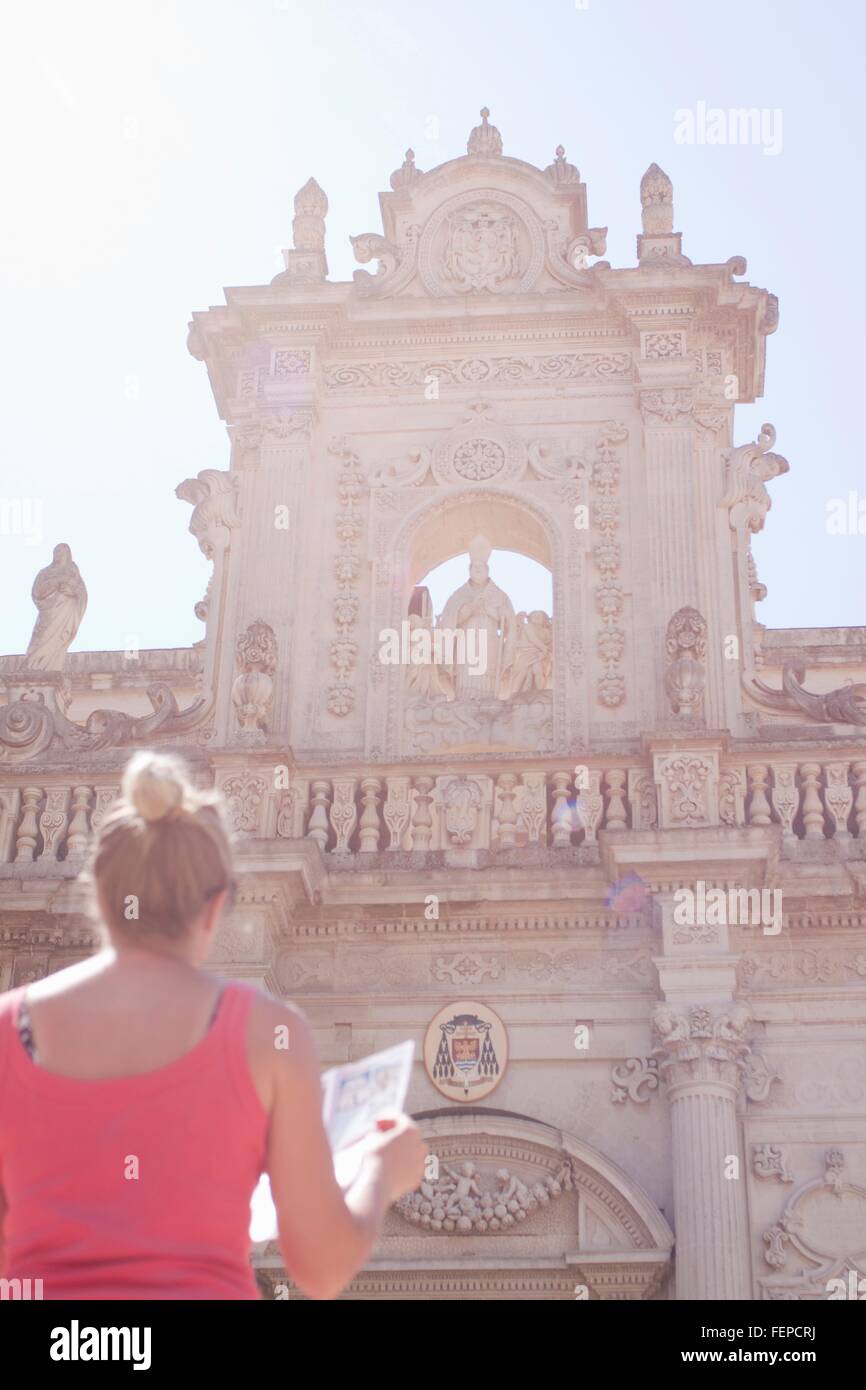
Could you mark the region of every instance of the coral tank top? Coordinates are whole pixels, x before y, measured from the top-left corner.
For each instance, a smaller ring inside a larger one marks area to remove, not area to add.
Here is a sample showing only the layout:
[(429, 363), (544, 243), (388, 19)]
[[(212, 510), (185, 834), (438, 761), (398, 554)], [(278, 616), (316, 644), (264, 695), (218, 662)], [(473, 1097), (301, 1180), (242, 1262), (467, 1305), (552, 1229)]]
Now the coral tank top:
[(249, 1260), (250, 1199), (265, 1163), (268, 1117), (256, 1093), (246, 1058), (246, 1026), (255, 991), (242, 983), (225, 985), (211, 1028), (197, 1045), (173, 1063), (141, 1075), (98, 1080), (70, 1079), (45, 1070), (31, 1060), (17, 1030), (22, 988), (0, 997), (0, 1183), (7, 1207), (2, 1227), (5, 1243), (0, 1277), (42, 1282), (43, 1299), (256, 1299), (260, 1297)]

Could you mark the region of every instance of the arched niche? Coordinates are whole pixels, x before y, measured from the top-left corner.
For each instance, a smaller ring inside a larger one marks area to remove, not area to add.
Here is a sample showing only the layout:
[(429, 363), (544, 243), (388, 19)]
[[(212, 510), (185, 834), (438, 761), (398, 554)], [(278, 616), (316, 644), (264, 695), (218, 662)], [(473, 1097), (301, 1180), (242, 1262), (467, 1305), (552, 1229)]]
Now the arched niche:
[(409, 548), (406, 558), (404, 610), (415, 584), (441, 563), (466, 553), (473, 538), (479, 534), (485, 535), (494, 550), (512, 551), (526, 556), (553, 571), (553, 545), (549, 526), (536, 510), (504, 497), (494, 499), (462, 496), (459, 505), (435, 511), (424, 524), (409, 533)]
[[(576, 531), (569, 532), (570, 510), (556, 507), (557, 498), (531, 497), (516, 487), (481, 486), (450, 489), (420, 498), (406, 515), (384, 509), (378, 520), (374, 597), (371, 613), (371, 650), (376, 651), (380, 633), (387, 628), (397, 632), (406, 617), (413, 588), (424, 575), (444, 561), (467, 552), (473, 537), (483, 534), (494, 549), (520, 553), (548, 568), (552, 574), (554, 658), (551, 747), (566, 744), (566, 672), (579, 622), (577, 604), (580, 555)], [(376, 667), (375, 660), (371, 669), (371, 695), (368, 705), (368, 750), (372, 755), (398, 756), (427, 750), (406, 746), (403, 735), (403, 669), (397, 665)]]

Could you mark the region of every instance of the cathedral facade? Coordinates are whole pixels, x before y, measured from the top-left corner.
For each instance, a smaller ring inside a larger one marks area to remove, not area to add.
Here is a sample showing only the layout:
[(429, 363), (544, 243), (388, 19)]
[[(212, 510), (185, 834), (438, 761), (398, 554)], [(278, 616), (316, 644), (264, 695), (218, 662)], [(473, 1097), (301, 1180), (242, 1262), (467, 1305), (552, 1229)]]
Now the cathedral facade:
[[(204, 366), (230, 443), (225, 467), (205, 469), (176, 488), (213, 574), (196, 610), (205, 635), (189, 649), (68, 653), (88, 597), (74, 558), (62, 543), (33, 586), (38, 615), (28, 653), (0, 658), (0, 989), (77, 961), (97, 944), (79, 871), (133, 747), (179, 750), (202, 783), (221, 787), (237, 839), (239, 902), (218, 933), (213, 968), (299, 1002), (328, 1066), (414, 1039), (415, 1062), (408, 1100), (431, 1150), (425, 1182), (392, 1209), (373, 1259), (344, 1296), (357, 1299), (828, 1299), (866, 1281), (866, 628), (768, 630), (755, 615), (764, 593), (749, 546), (788, 470), (768, 423), (754, 440), (738, 441), (735, 408), (762, 395), (767, 337), (778, 325), (775, 296), (748, 283), (742, 257), (697, 266), (683, 253), (669, 178), (654, 164), (641, 181), (636, 264), (616, 269), (604, 260), (606, 229), (589, 226), (586, 188), (561, 146), (544, 169), (507, 156), (485, 109), (463, 155), (424, 173), (409, 150), (380, 199), (382, 230), (351, 238), (359, 267), (350, 283), (329, 280), (325, 251), (326, 196), (312, 178), (296, 195), (293, 244), (270, 284), (226, 290), (226, 304), (193, 314), (188, 349)], [(550, 572), (552, 611), (530, 610), (489, 576), (492, 552), (519, 552)], [(461, 557), (462, 581), (437, 615), (424, 579), (441, 563)], [(277, 1245), (263, 1242), (253, 1254), (266, 1297), (287, 1284)]]

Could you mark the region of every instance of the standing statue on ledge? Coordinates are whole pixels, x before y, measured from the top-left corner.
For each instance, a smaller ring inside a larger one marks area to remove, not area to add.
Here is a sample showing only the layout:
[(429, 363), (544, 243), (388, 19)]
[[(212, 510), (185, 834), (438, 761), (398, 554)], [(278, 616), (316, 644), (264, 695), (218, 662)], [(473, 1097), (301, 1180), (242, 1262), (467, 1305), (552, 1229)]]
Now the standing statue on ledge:
[(76, 635), (85, 612), (87, 603), (87, 592), (78, 568), (72, 559), (70, 546), (62, 542), (54, 548), (52, 563), (37, 574), (32, 590), (32, 598), (39, 611), (23, 664), (29, 669), (55, 672), (62, 670), (68, 649)]
[(439, 628), (463, 631), (466, 635), (466, 650), (469, 660), (455, 661), (451, 671), (456, 700), (500, 698), (500, 680), (512, 665), (516, 638), (516, 616), (508, 595), (490, 579), (488, 565), (492, 547), (484, 536), (476, 536), (469, 546), (470, 566), (469, 580), (450, 596), (437, 624)]
[(517, 615), (518, 626), (515, 656), (509, 679), (510, 696), (547, 690), (551, 688), (553, 667), (552, 646), (552, 623), (550, 617), (540, 609), (528, 613), (522, 612)]

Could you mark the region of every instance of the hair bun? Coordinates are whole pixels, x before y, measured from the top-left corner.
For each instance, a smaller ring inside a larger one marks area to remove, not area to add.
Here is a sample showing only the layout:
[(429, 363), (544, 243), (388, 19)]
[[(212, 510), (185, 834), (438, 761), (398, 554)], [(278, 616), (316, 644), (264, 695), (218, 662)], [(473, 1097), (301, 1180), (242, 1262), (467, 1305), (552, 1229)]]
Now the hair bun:
[(148, 752), (138, 752), (130, 761), (123, 776), (122, 793), (146, 822), (158, 822), (183, 807), (189, 787), (183, 768), (177, 760), (169, 756)]

